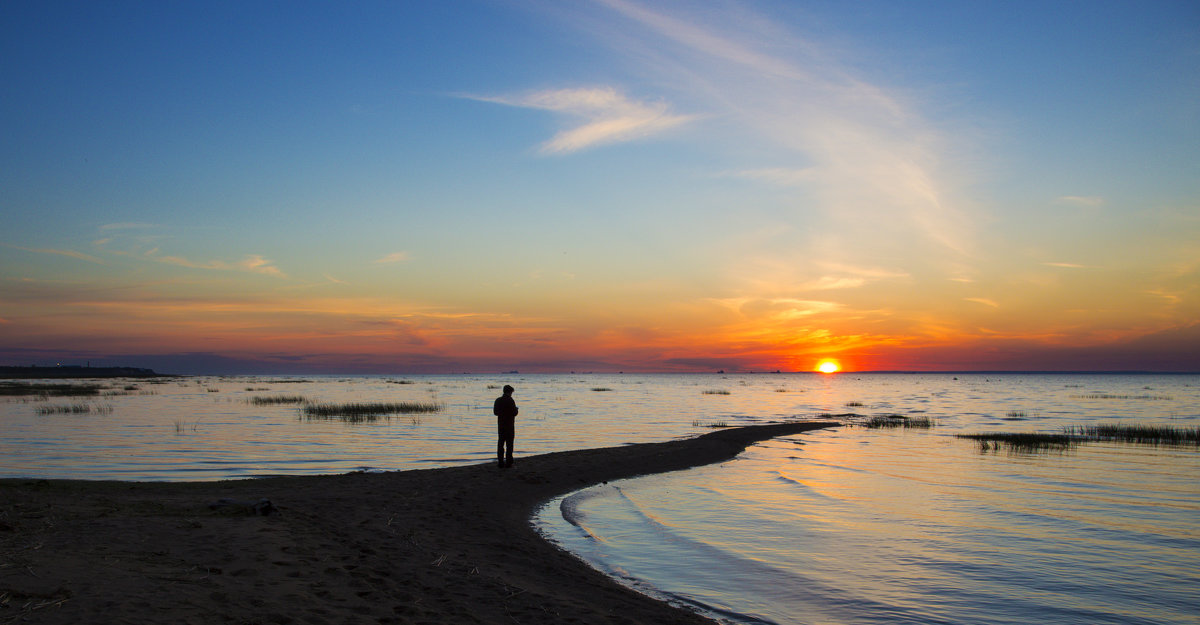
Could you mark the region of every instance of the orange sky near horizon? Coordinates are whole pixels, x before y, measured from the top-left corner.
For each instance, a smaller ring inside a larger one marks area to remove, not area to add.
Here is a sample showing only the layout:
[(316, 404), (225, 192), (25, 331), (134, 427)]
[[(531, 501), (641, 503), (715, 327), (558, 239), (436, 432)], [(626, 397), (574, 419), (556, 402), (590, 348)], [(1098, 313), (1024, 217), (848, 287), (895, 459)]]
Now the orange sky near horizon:
[(450, 9), (436, 3), (388, 3), (287, 12), (264, 4), (219, 11), (203, 3), (175, 2), (148, 12), (125, 5), (92, 5), (78, 16), (41, 3), (0, 3), (1, 98), (0, 195), (0, 364), (109, 364), (185, 373), (440, 373), (506, 371), (814, 371), (822, 359), (836, 359), (844, 370), (1200, 370), (1200, 104), (1194, 7), (1183, 3), (1011, 8), (998, 4), (864, 4), (724, 3), (709, 6), (612, 0), (562, 4), (466, 2)]

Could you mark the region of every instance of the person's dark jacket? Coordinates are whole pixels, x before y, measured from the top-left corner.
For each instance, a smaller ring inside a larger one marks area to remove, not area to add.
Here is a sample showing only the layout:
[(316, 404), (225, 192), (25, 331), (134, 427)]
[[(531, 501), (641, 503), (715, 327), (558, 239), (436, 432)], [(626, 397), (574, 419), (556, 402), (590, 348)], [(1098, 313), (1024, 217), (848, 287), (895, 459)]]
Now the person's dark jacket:
[(502, 422), (513, 423), (518, 413), (518, 409), (512, 396), (510, 395), (502, 395), (495, 400), (494, 405), (493, 412)]

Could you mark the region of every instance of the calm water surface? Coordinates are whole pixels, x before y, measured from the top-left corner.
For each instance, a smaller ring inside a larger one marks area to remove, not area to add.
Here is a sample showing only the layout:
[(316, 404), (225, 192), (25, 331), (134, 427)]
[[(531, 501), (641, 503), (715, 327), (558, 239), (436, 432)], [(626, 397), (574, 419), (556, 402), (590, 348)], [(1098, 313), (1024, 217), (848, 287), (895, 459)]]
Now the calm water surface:
[[(1064, 425), (1133, 422), (1200, 425), (1200, 376), (843, 374), (835, 376), (783, 375), (693, 375), (427, 376), (404, 378), (191, 378), (158, 384), (136, 381), (110, 383), (117, 392), (132, 384), (139, 389), (111, 397), (0, 401), (0, 476), (183, 480), (441, 466), (489, 461), (495, 448), (491, 401), (505, 382), (517, 386), (519, 454), (671, 439), (705, 432), (711, 424), (739, 425), (840, 413), (926, 415), (939, 424), (930, 430), (871, 430), (850, 425), (761, 443), (729, 463), (591, 488), (548, 505), (536, 522), (547, 535), (600, 569), (646, 591), (739, 623), (1200, 623), (1200, 449), (1103, 444), (1050, 453), (981, 452), (978, 445), (951, 434), (984, 431), (1059, 431)], [(295, 407), (251, 405), (252, 396), (302, 395), (314, 401), (436, 401), (446, 406), (440, 413), (354, 424), (301, 418)], [(86, 402), (105, 410), (89, 414), (38, 414), (37, 407)]]

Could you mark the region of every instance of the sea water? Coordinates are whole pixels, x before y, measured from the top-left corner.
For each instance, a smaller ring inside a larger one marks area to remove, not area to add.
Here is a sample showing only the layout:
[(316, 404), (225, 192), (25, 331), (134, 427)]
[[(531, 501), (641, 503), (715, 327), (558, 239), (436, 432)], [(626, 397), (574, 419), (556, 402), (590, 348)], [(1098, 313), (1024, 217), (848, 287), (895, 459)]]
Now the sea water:
[[(534, 522), (548, 536), (592, 565), (641, 590), (733, 623), (1197, 623), (1200, 607), (1200, 449), (1096, 442), (1060, 451), (1025, 452), (989, 449), (952, 435), (969, 432), (1059, 432), (1064, 426), (1138, 422), (1193, 427), (1200, 423), (1200, 375), (759, 374), (755, 375), (540, 375), (335, 378), (199, 378), (109, 382), (111, 395), (94, 398), (11, 399), (0, 403), (0, 476), (100, 479), (184, 480), (395, 469), (488, 462), (495, 453), (491, 401), (505, 382), (517, 386), (519, 455), (671, 439), (731, 426), (852, 413), (851, 425), (873, 415), (928, 417), (937, 425), (928, 429), (873, 429), (852, 425), (761, 442), (727, 463), (593, 487), (549, 503)], [(294, 405), (257, 405), (253, 398), (287, 394), (321, 402), (430, 401), (444, 406), (437, 414), (405, 415), (358, 423), (305, 418)], [(84, 402), (98, 407), (92, 413), (42, 413), (39, 408)]]

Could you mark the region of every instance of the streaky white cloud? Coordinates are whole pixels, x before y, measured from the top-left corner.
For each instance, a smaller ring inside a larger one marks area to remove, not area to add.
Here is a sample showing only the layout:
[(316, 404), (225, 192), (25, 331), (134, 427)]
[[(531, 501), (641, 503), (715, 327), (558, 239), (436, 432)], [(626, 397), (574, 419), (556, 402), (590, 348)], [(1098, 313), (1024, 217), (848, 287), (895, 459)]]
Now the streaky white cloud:
[(1052, 267), (1072, 269), (1083, 269), (1090, 268), (1089, 266), (1080, 264), (1063, 262), (1044, 262), (1043, 265)]
[(97, 264), (105, 264), (100, 258), (80, 252), (72, 250), (68, 250), (48, 248), (33, 248), (15, 245), (3, 244), (6, 247), (39, 254), (48, 254), (62, 256)]
[(1104, 198), (1097, 196), (1061, 196), (1054, 201), (1058, 204), (1070, 205), (1086, 207), (1096, 207), (1104, 204)]
[(103, 224), (98, 229), (103, 232), (126, 230), (148, 229), (160, 227), (158, 225), (149, 223), (137, 222), (121, 222), (117, 223)]
[(721, 176), (741, 178), (751, 180), (763, 181), (781, 186), (802, 186), (813, 183), (819, 172), (810, 168), (788, 168), (779, 167), (770, 168), (722, 172)]
[(628, 0), (596, 0), (594, 4), (609, 10), (580, 16), (579, 27), (596, 33), (607, 45), (630, 57), (640, 74), (652, 76), (679, 101), (719, 121), (740, 152), (773, 159), (777, 166), (735, 170), (737, 176), (777, 185), (804, 187), (804, 199), (797, 202), (796, 221), (809, 222), (821, 214), (824, 236), (838, 241), (823, 254), (844, 254), (852, 248), (892, 249), (898, 244), (925, 246), (927, 263), (935, 253), (947, 263), (972, 255), (974, 206), (966, 197), (969, 129), (936, 125), (924, 114), (922, 90), (906, 90), (888, 83), (888, 77), (868, 74), (844, 44), (824, 45), (820, 40), (735, 4), (707, 5), (700, 9), (686, 3), (665, 6)]
[(349, 284), (349, 282), (338, 278), (327, 272), (321, 275), (329, 282), (334, 284), (345, 285)]
[(199, 262), (176, 256), (152, 256), (152, 260), (163, 263), (176, 265), (196, 269), (227, 271), (241, 271), (279, 277), (287, 277), (284, 273), (269, 260), (259, 255), (248, 255), (241, 260), (234, 262), (230, 262), (218, 260)]
[(400, 251), (391, 253), (372, 261), (375, 264), (387, 264), (407, 261), (410, 260), (410, 254), (406, 251)]
[(566, 154), (597, 146), (634, 140), (654, 135), (696, 119), (696, 115), (672, 114), (670, 105), (664, 101), (641, 101), (630, 99), (614, 87), (601, 87), (556, 89), (539, 91), (518, 96), (472, 97), (477, 100), (559, 113), (579, 120), (578, 124), (557, 134), (541, 146), (541, 152), (549, 154)]
[(984, 298), (964, 298), (965, 301), (976, 303), (987, 306), (995, 308), (999, 307), (998, 303), (990, 299)]
[(743, 315), (756, 318), (767, 317), (779, 320), (795, 319), (833, 311), (839, 309), (840, 305), (834, 302), (815, 300), (807, 300), (792, 298), (767, 298), (736, 297), (730, 298), (708, 299), (712, 302)]

